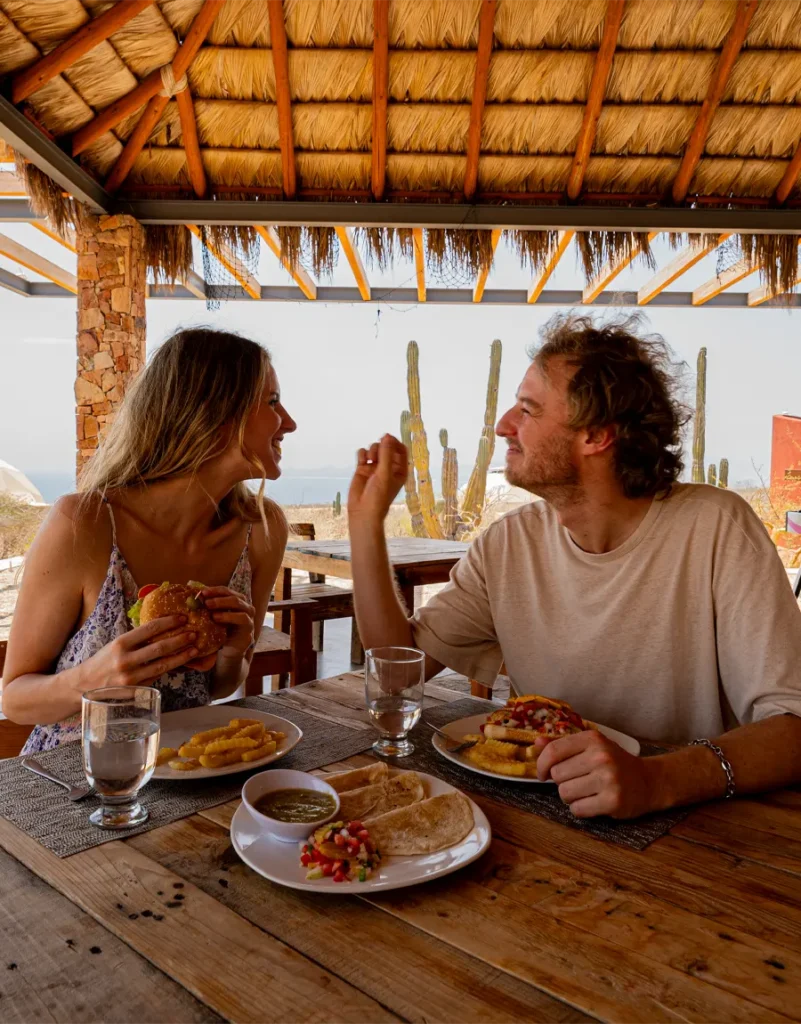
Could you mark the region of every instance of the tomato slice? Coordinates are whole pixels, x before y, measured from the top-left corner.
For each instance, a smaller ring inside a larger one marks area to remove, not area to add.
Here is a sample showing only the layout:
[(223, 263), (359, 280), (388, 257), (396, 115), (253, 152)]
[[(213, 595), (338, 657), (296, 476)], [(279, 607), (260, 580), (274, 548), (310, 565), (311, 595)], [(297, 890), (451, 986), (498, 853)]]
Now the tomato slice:
[(150, 584), (142, 587), (138, 592), (138, 598), (142, 599), (152, 592), (158, 589), (158, 585), (154, 584)]

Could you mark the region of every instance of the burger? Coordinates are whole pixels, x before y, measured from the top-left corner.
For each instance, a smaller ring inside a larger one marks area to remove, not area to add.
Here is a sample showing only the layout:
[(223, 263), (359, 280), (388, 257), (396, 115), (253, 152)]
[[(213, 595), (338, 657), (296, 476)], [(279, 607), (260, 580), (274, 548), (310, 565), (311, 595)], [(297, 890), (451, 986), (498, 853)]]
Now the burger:
[(187, 585), (164, 582), (160, 586), (153, 584), (142, 587), (138, 593), (138, 599), (127, 615), (135, 627), (166, 616), (183, 615), (187, 617), (187, 624), (159, 635), (156, 639), (161, 640), (191, 631), (195, 633), (196, 639), (193, 645), (198, 651), (197, 657), (187, 663), (186, 667), (199, 671), (209, 671), (215, 666), (217, 653), (224, 644), (227, 636), (226, 628), (213, 621), (211, 613), (205, 605), (201, 593), (206, 585), (192, 580)]
[(505, 707), (491, 713), (482, 729), (485, 739), (519, 744), (532, 745), (539, 736), (557, 738), (594, 728), (593, 724), (585, 720), (566, 702), (536, 695), (524, 695), (509, 698)]

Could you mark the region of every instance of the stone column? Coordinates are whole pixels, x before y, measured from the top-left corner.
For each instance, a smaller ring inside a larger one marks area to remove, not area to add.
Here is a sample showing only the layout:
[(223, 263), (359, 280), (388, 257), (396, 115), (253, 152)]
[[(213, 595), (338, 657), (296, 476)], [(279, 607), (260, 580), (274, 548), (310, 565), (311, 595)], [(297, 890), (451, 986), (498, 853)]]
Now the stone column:
[(90, 458), (114, 417), (128, 385), (144, 364), (146, 333), (145, 301), (146, 291), (145, 236), (143, 226), (130, 216), (93, 216), (86, 213), (76, 232), (78, 292), (77, 378), (75, 382), (77, 446), (77, 473)]

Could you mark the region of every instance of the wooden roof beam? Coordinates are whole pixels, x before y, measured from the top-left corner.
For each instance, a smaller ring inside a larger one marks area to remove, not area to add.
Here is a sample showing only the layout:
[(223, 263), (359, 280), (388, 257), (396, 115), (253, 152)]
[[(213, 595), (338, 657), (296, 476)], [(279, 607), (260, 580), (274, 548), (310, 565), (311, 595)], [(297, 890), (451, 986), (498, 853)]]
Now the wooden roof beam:
[(299, 265), (293, 268), (290, 262), (283, 252), (278, 234), (275, 228), (271, 226), (258, 225), (255, 229), (271, 251), (291, 276), (307, 299), (314, 301), (317, 297), (317, 285), (305, 269)]
[(106, 190), (112, 193), (118, 189), (128, 176), (139, 154), (147, 142), (161, 117), (172, 94), (189, 89), (186, 83), (181, 90), (177, 88), (185, 79), (186, 72), (197, 54), (225, 0), (205, 0), (170, 66), (171, 86), (163, 88), (151, 98), (105, 183)]
[(717, 108), (723, 96), (731, 71), (743, 45), (751, 22), (760, 0), (739, 0), (733, 25), (727, 36), (705, 98), (698, 116), (672, 187), (673, 202), (682, 203), (687, 196), (695, 171), (703, 153), (709, 130)]
[(755, 272), (759, 268), (745, 264), (745, 260), (740, 260), (731, 268), (716, 276), (697, 288), (692, 293), (692, 306), (700, 306), (719, 295)]
[(801, 140), (794, 153), (774, 194), (774, 199), (777, 204), (782, 205), (786, 200), (798, 181), (799, 173), (801, 173)]
[[(617, 261), (607, 262), (596, 277), (583, 289), (582, 304), (591, 304), (608, 286), (642, 251), (642, 245), (635, 244), (629, 254)], [(648, 242), (652, 241), (660, 232), (652, 231), (647, 233)]]
[(480, 12), (474, 83), (467, 143), (467, 155), (464, 185), (464, 195), (467, 202), (472, 201), (477, 191), (483, 117), (486, 98), (488, 75), (493, 43), (496, 0), (482, 0)]
[(716, 242), (705, 244), (699, 238), (692, 241), (666, 266), (659, 271), (638, 290), (638, 304), (643, 305), (647, 304), (688, 270), (716, 248), (729, 237), (728, 233), (719, 234)]
[(354, 275), (359, 292), (363, 300), (367, 301), (371, 300), (371, 289), (364, 266), (353, 239), (353, 228), (338, 226), (335, 229), (343, 251)]
[(534, 278), (528, 291), (527, 300), (529, 304), (535, 303), (541, 294), (555, 269), (575, 235), (575, 231), (571, 230), (559, 231), (557, 246), (554, 252), (539, 275)]
[[(483, 297), (487, 282), (492, 266), (492, 259), (489, 264), (480, 270), (473, 292), (473, 303), (480, 303)], [(493, 229), (491, 238), (492, 256), (493, 258), (502, 234), (502, 229)]]
[(252, 299), (261, 299), (261, 286), (254, 276), (241, 266), (241, 262), (228, 245), (224, 243), (216, 244), (207, 236), (205, 238), (199, 226), (190, 223), (187, 228), (207, 247), (209, 251), (237, 282)]
[(414, 257), (418, 302), (426, 302), (425, 252), (425, 246), (423, 228), (418, 227), (413, 229), (413, 237)]
[(186, 155), (188, 173), (195, 193), (198, 198), (203, 198), (207, 190), (207, 182), (199, 143), (196, 119), (190, 90), (188, 87), (176, 94), (182, 132), (183, 147)]
[(14, 76), (11, 86), (12, 103), (18, 104), (73, 64), (80, 58), (134, 19), (141, 12), (151, 6), (154, 0), (127, 0), (123, 3), (114, 3), (111, 7), (89, 22), (35, 63)]
[(27, 193), (24, 184), (21, 180), (14, 172), (8, 171), (0, 171), (0, 196), (12, 197), (13, 196), (25, 196)]
[(35, 228), (43, 234), (66, 248), (73, 253), (77, 254), (77, 247), (74, 228), (67, 226), (63, 236), (54, 231), (43, 221), (31, 221), (31, 226)]
[(0, 233), (0, 254), (77, 295), (77, 278), (74, 274), (60, 267), (12, 239)]
[(373, 196), (377, 201), (383, 199), (386, 184), (387, 148), (387, 111), (389, 80), (388, 13), (389, 4), (388, 0), (374, 0), (373, 92), (372, 97), (372, 157), (371, 184)]
[(267, 0), (270, 26), (271, 44), (274, 69), (279, 131), (279, 141), (281, 153), (284, 195), (288, 198), (294, 198), (297, 188), (296, 163), (295, 158), (289, 77), (287, 40), (282, 0)]
[(607, 83), (611, 70), (624, 8), (625, 0), (608, 0), (602, 38), (596, 56), (581, 128), (568, 180), (567, 191), (568, 198), (575, 200), (580, 195), (596, 135)]

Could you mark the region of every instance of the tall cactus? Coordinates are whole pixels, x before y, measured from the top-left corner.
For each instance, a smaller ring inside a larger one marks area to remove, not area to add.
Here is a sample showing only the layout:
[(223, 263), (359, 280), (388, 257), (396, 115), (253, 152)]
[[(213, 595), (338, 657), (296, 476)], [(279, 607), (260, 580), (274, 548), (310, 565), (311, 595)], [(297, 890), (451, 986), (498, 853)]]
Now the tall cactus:
[(718, 486), (722, 488), (728, 488), (728, 482), (729, 464), (728, 459), (724, 458), (719, 461)]
[(716, 467), (714, 463), (711, 463), (708, 468), (707, 483), (712, 486), (717, 486), (717, 482)]
[(479, 525), (485, 501), (487, 473), (494, 453), (499, 381), (502, 352), (501, 340), (497, 339), (492, 342), (490, 356), (490, 366), (485, 407), (484, 424), (474, 467), (466, 489), (463, 504), (462, 517), (465, 522), (457, 530), (458, 535)]
[(692, 479), (693, 483), (704, 483), (705, 429), (707, 350), (705, 346), (699, 350), (697, 365), (696, 410), (694, 423)]
[(334, 500), (332, 504), (332, 509), (334, 517), (339, 517), (341, 514), (341, 492), (338, 491)]
[(440, 442), (443, 448), (442, 475), (442, 493), (444, 501), (443, 529), (446, 539), (454, 539), (460, 520), (458, 509), (458, 463), (456, 450), (448, 445), (448, 431), (443, 428), (440, 432)]
[(407, 450), (408, 458), (408, 464), (407, 477), (405, 486), (406, 502), (410, 514), (413, 535), (417, 537), (424, 538), (428, 536), (423, 518), (416, 484), (415, 471), (412, 450), (412, 443), (410, 423), (410, 415), (408, 411), (404, 411), (401, 416), (401, 438)]
[(417, 481), (422, 515), (428, 536), (433, 539), (444, 539), (441, 526), (436, 513), (434, 491), (430, 473), (430, 459), (426, 435), (422, 417), (419, 372), (419, 347), (415, 341), (410, 341), (407, 350), (407, 385), (410, 415), (409, 424), (411, 435), (412, 454), (417, 475)]

